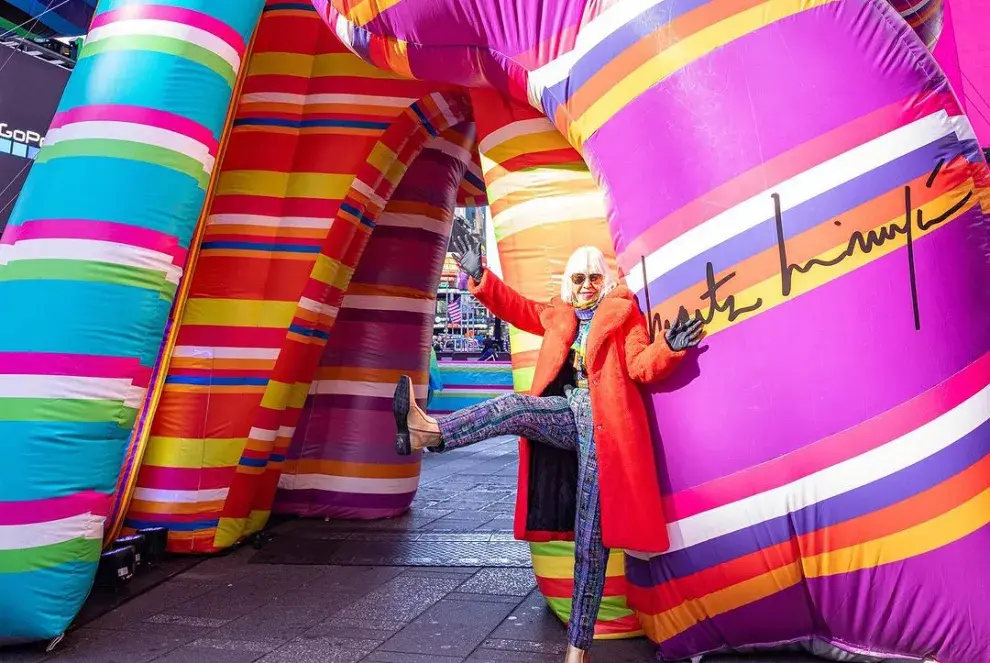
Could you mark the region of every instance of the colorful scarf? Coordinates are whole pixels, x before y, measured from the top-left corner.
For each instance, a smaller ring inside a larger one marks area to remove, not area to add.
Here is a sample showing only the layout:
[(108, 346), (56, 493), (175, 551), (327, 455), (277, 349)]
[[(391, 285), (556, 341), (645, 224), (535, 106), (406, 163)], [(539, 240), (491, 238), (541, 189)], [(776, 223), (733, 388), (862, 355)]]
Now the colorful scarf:
[(585, 367), (585, 360), (590, 329), (592, 319), (597, 309), (599, 299), (589, 306), (582, 308), (575, 307), (575, 313), (579, 322), (577, 335), (571, 348), (574, 353), (575, 380), (578, 387), (587, 387), (587, 377)]

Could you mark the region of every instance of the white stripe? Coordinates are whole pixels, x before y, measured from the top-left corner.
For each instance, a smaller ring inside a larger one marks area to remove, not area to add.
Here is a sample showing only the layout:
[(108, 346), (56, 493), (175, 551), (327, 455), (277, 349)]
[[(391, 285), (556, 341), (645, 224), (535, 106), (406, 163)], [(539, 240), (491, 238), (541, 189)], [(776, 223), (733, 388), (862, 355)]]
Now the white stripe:
[(68, 124), (62, 127), (50, 130), (45, 140), (47, 144), (56, 144), (74, 140), (103, 139), (121, 140), (150, 145), (166, 149), (189, 157), (199, 162), (207, 175), (212, 171), (215, 165), (215, 158), (209, 152), (208, 146), (188, 136), (162, 128), (130, 122), (116, 121), (85, 121)]
[[(455, 116), (441, 93), (431, 93), (431, 97), (446, 120), (447, 126), (452, 127), (458, 123), (458, 119)], [(439, 126), (434, 128), (439, 129)]]
[(38, 523), (0, 526), (0, 550), (21, 550), (57, 544), (79, 538), (91, 540), (102, 538), (104, 517), (88, 513), (57, 520)]
[(424, 148), (428, 150), (435, 150), (452, 157), (463, 163), (468, 164), (472, 162), (472, 156), (469, 150), (446, 139), (437, 137), (433, 140)]
[(316, 490), (363, 494), (398, 494), (411, 493), (418, 489), (419, 476), (404, 478), (377, 478), (347, 477), (319, 474), (309, 474), (295, 475), (283, 474), (279, 480), (279, 488), (285, 490)]
[(378, 208), (383, 209), (386, 207), (386, 202), (365, 183), (356, 177), (355, 178), (352, 183), (352, 188), (370, 199)]
[(334, 26), (334, 31), (340, 41), (356, 56), (361, 57), (353, 45), (354, 41), (354, 28), (346, 18), (338, 14)]
[(442, 391), (435, 395), (444, 397), (442, 398), (459, 397), (488, 397), (489, 394), (496, 393), (500, 394), (505, 393), (512, 393), (514, 390), (511, 384), (503, 387), (499, 386), (482, 386), (472, 389), (465, 389), (444, 387)]
[(960, 405), (918, 428), (882, 446), (783, 486), (670, 523), (668, 528), (671, 544), (670, 551), (681, 550), (803, 509), (878, 481), (924, 460), (949, 447), (990, 419), (990, 385)]
[(339, 308), (329, 304), (321, 303), (306, 297), (302, 297), (299, 301), (299, 306), (304, 309), (318, 314), (335, 318), (339, 312)]
[(593, 179), (589, 171), (560, 169), (552, 171), (544, 175), (538, 172), (526, 171), (511, 172), (499, 178), (488, 186), (488, 199), (490, 204), (512, 194), (523, 193), (530, 195), (533, 190), (550, 192), (544, 195), (545, 198), (558, 200), (565, 196), (574, 195), (573, 192), (564, 191), (556, 192), (557, 189), (562, 189), (570, 182), (593, 183)]
[(479, 163), (475, 161), (473, 153), (469, 158), (467, 170), (478, 178), (479, 181), (483, 182), (485, 181), (483, 172)]
[(416, 101), (416, 98), (351, 94), (336, 94), (326, 93), (305, 95), (288, 93), (266, 92), (258, 92), (241, 95), (242, 103), (279, 103), (299, 105), (330, 104), (377, 106), (391, 108), (406, 108)]
[[(395, 390), (395, 382), (348, 381), (340, 380), (314, 380), (309, 391), (310, 395), (345, 395), (392, 398)], [(425, 399), (428, 394), (428, 384), (414, 384), (413, 389), (415, 398)]]
[(173, 353), (174, 357), (213, 359), (242, 359), (275, 360), (279, 354), (279, 348), (252, 348), (230, 347), (186, 346), (175, 346)]
[(134, 493), (134, 499), (138, 500), (168, 503), (178, 503), (189, 504), (222, 500), (226, 499), (230, 488), (191, 490), (168, 490), (145, 488), (137, 488)]
[(20, 260), (68, 260), (96, 262), (120, 265), (160, 272), (168, 282), (175, 284), (179, 282), (182, 272), (182, 267), (172, 263), (173, 257), (167, 254), (142, 247), (98, 240), (55, 238), (23, 239), (12, 245), (0, 245), (0, 266)]
[(380, 216), (376, 226), (383, 226), (400, 227), (422, 229), (435, 234), (447, 237), (451, 230), (451, 222), (447, 220), (441, 220), (425, 215), (390, 212), (384, 212)]
[(583, 193), (566, 195), (549, 198), (536, 198), (506, 208), (493, 218), (496, 235), (500, 241), (513, 234), (532, 228), (549, 224), (588, 219), (600, 219), (606, 216), (604, 197), (598, 190)]
[(173, 38), (199, 46), (223, 59), (236, 72), (240, 65), (240, 58), (236, 49), (219, 37), (197, 27), (177, 22), (154, 19), (123, 19), (91, 30), (87, 36), (87, 44), (112, 37), (127, 36), (157, 36)]
[(209, 216), (209, 225), (247, 225), (265, 227), (283, 227), (325, 229), (331, 224), (332, 219), (328, 218), (314, 217), (275, 216), (243, 214), (217, 214)]
[[(658, 279), (675, 268), (771, 218), (774, 210), (770, 193), (780, 195), (783, 223), (787, 226), (787, 211), (856, 178), (921, 148), (940, 138), (954, 133), (962, 140), (975, 140), (971, 127), (965, 117), (949, 117), (944, 109), (934, 113), (854, 148), (838, 156), (813, 167), (774, 187), (768, 189), (694, 227), (658, 249), (645, 259), (650, 280)], [(627, 278), (628, 287), (635, 292), (642, 291), (644, 284), (641, 270), (634, 270)], [(716, 270), (729, 265), (716, 266)]]
[(515, 138), (541, 133), (551, 132), (559, 133), (546, 117), (540, 117), (514, 122), (499, 128), (484, 138), (479, 143), (479, 150), (482, 154), (506, 142)]
[(528, 91), (531, 103), (541, 108), (542, 93), (545, 89), (562, 81), (569, 75), (575, 64), (603, 41), (644, 12), (660, 4), (666, 0), (620, 0), (582, 27), (576, 40), (574, 49), (563, 54), (546, 64), (530, 72), (528, 80)]
[(375, 296), (355, 295), (346, 295), (343, 300), (342, 308), (389, 311), (399, 311), (429, 314), (434, 314), (436, 309), (436, 303), (433, 298), (423, 299), (408, 297)]
[(290, 438), (294, 435), (295, 427), (291, 426), (280, 426), (277, 432), (277, 437), (282, 438)]
[(0, 374), (0, 398), (74, 399), (85, 400), (101, 400), (122, 401), (126, 406), (134, 408), (139, 407), (143, 401), (146, 389), (133, 385), (129, 378), (114, 378), (54, 375), (32, 375)]
[(269, 442), (273, 442), (277, 436), (277, 430), (264, 429), (256, 427), (252, 427), (250, 430), (248, 435), (249, 439)]

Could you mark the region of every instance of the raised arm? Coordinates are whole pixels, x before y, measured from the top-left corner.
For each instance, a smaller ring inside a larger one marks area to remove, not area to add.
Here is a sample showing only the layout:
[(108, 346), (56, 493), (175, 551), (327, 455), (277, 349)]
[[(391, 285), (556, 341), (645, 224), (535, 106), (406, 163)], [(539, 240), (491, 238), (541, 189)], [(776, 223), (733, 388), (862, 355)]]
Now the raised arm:
[(469, 291), (497, 317), (511, 325), (531, 334), (542, 336), (545, 331), (540, 318), (542, 312), (547, 308), (548, 304), (538, 303), (524, 297), (503, 282), (485, 267), (479, 283), (473, 276), (469, 281)]
[(650, 343), (647, 327), (643, 319), (639, 316), (632, 316), (627, 325), (625, 345), (626, 362), (631, 378), (637, 382), (647, 384), (666, 378), (678, 366), (686, 351), (676, 352), (672, 351), (663, 338), (657, 338), (655, 342)]

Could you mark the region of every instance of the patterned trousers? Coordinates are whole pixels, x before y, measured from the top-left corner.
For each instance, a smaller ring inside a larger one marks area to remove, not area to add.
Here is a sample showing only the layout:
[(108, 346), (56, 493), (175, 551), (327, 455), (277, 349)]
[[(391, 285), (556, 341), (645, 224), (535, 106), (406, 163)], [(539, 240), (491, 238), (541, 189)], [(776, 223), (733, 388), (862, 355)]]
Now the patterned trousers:
[(573, 389), (566, 398), (557, 396), (539, 397), (517, 394), (502, 396), (438, 418), (442, 441), (446, 450), (458, 448), (503, 435), (515, 435), (524, 437), (531, 441), (579, 453), (577, 508), (575, 523), (575, 560), (572, 610), (568, 628), (568, 643), (586, 651), (592, 644), (595, 624), (603, 595), (609, 551), (602, 543), (600, 498), (597, 461), (589, 391), (585, 389)]

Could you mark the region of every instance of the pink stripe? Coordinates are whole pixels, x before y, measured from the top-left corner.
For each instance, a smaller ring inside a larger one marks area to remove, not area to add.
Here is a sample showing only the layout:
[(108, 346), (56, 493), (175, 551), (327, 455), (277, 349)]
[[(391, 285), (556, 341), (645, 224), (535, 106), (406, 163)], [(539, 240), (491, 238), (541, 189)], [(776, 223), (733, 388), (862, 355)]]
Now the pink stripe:
[(90, 513), (106, 517), (111, 495), (90, 491), (62, 497), (40, 500), (17, 502), (0, 502), (0, 526), (38, 524)]
[(218, 144), (218, 140), (208, 128), (188, 118), (164, 111), (137, 106), (110, 104), (93, 104), (70, 109), (60, 112), (54, 117), (50, 129), (57, 129), (76, 123), (90, 121), (110, 121), (132, 123), (168, 130), (191, 138), (208, 147), (210, 154), (215, 156)]
[(241, 35), (229, 25), (214, 17), (196, 11), (178, 7), (159, 5), (131, 5), (101, 13), (94, 17), (90, 28), (91, 30), (120, 21), (139, 19), (153, 19), (173, 22), (198, 28), (208, 32), (222, 39), (235, 49), (241, 57), (246, 49), (245, 42)]
[(912, 98), (901, 100), (859, 118), (830, 132), (817, 137), (746, 172), (688, 204), (656, 223), (628, 244), (618, 259), (623, 273), (628, 274), (639, 267), (641, 256), (648, 255), (721, 212), (731, 208), (760, 193), (843, 153), (886, 134), (900, 127), (944, 109), (953, 115), (961, 113), (954, 98), (947, 94), (930, 94), (920, 99)]
[(990, 352), (972, 364), (932, 389), (870, 420), (798, 450), (754, 467), (682, 491), (664, 498), (664, 512), (669, 520), (676, 521), (780, 487), (870, 451), (919, 428), (956, 407), (985, 387), (987, 372), (990, 368)]
[(146, 387), (153, 369), (141, 366), (137, 358), (89, 355), (21, 352), (0, 352), (0, 374), (15, 375), (45, 375), (74, 376), (98, 378), (133, 378), (133, 383), (137, 386)]
[(209, 490), (229, 487), (236, 468), (232, 467), (182, 468), (145, 465), (140, 470), (137, 485), (142, 488), (166, 490)]
[(120, 223), (79, 219), (36, 219), (17, 226), (9, 226), (0, 244), (14, 244), (18, 241), (36, 239), (83, 239), (113, 242), (156, 251), (173, 257), (173, 264), (183, 265), (189, 250), (178, 246), (177, 238), (171, 235), (153, 230)]

